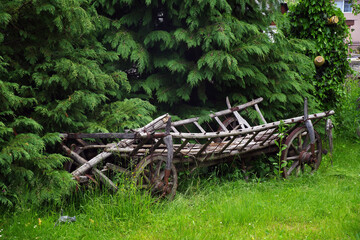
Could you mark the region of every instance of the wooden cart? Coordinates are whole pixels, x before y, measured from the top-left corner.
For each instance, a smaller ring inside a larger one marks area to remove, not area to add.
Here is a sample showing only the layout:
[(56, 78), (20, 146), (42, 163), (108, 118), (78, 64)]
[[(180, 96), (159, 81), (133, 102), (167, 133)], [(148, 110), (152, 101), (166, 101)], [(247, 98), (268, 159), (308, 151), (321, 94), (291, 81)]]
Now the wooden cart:
[[(267, 123), (257, 105), (264, 99), (260, 98), (232, 108), (227, 100), (227, 109), (209, 115), (211, 120), (199, 124), (199, 117), (172, 122), (170, 115), (166, 114), (159, 117), (144, 127), (123, 133), (67, 133), (61, 134), (63, 139), (62, 148), (74, 161), (76, 169), (71, 164), (66, 167), (79, 182), (94, 181), (94, 175), (116, 192), (117, 188), (104, 172), (108, 171), (121, 172), (130, 176), (136, 184), (150, 189), (161, 197), (171, 198), (175, 195), (178, 182), (177, 172), (186, 169), (192, 170), (199, 167), (206, 167), (234, 160), (234, 156), (239, 156), (245, 169), (245, 160), (260, 154), (280, 152), (275, 141), (279, 142), (281, 134), (285, 137), (283, 142), (287, 147), (282, 152), (282, 162), (288, 163), (282, 169), (284, 177), (317, 170), (321, 162), (323, 150), (320, 135), (312, 128), (321, 120), (334, 114), (333, 110), (309, 115), (307, 113), (307, 103), (305, 99), (304, 116), (297, 117), (275, 122)], [(242, 113), (254, 107), (253, 112), (257, 114), (257, 118), (262, 122), (258, 125), (251, 126)], [(326, 126), (331, 141), (331, 122), (328, 118)], [(104, 144), (101, 139), (117, 139), (117, 142)], [(286, 132), (279, 132), (279, 127), (283, 123), (287, 128)], [(95, 143), (90, 143), (83, 139), (96, 139)]]

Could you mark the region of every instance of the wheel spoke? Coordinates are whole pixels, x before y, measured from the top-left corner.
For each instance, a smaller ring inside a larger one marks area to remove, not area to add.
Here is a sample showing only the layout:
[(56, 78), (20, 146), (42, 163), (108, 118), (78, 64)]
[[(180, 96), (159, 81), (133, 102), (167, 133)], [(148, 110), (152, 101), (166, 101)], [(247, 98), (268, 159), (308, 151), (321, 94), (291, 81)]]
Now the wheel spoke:
[(294, 161), (294, 162), (287, 172), (287, 176), (289, 176), (294, 169), (298, 166), (299, 162), (300, 161)]
[(294, 160), (299, 159), (300, 156), (298, 155), (295, 156), (289, 157), (288, 156), (287, 160)]
[(144, 159), (138, 165), (137, 171), (139, 171), (136, 176), (137, 176), (137, 183), (140, 184), (141, 182), (141, 187), (147, 187), (150, 191), (153, 196), (157, 196), (160, 198), (164, 198), (172, 199), (176, 193), (177, 183), (177, 175), (176, 170), (174, 164), (171, 164), (171, 170), (168, 183), (165, 189), (165, 183), (164, 179), (165, 175), (165, 170), (167, 158), (166, 156), (162, 155), (153, 154), (148, 156)]
[(159, 161), (156, 166), (155, 176), (156, 174), (156, 176), (160, 176), (160, 170), (162, 165), (162, 161)]
[(145, 180), (149, 185), (151, 183), (149, 179), (146, 175), (145, 172), (141, 173), (140, 175), (144, 181)]
[(295, 146), (294, 145), (292, 142), (291, 145), (296, 152), (297, 154), (301, 154), (300, 153), (299, 149)]

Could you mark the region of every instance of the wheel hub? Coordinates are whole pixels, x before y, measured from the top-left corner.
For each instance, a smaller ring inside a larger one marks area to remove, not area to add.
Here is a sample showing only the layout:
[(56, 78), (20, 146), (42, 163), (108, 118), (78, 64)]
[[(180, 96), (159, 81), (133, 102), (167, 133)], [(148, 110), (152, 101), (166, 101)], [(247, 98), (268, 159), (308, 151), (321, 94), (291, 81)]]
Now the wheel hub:
[(301, 151), (299, 157), (300, 161), (302, 162), (311, 163), (315, 163), (316, 161), (316, 157), (310, 152), (305, 151)]

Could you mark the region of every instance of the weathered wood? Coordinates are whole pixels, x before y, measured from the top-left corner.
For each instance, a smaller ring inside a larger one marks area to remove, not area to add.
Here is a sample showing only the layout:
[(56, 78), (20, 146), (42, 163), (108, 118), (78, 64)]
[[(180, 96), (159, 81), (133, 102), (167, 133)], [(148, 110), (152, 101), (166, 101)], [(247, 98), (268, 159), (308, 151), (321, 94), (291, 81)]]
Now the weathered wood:
[[(117, 189), (116, 185), (99, 170), (97, 168), (93, 168), (92, 172), (99, 177), (102, 182), (106, 185), (110, 187), (112, 190), (116, 192), (117, 190)], [(80, 167), (87, 165), (90, 165), (88, 161), (69, 149), (67, 146), (63, 145), (62, 146), (62, 147), (70, 157), (83, 166)], [(80, 175), (76, 175), (72, 174), (75, 178), (79, 176)]]
[(103, 173), (98, 169), (97, 168), (93, 168), (93, 171), (92, 169), (93, 174), (99, 178), (101, 182), (102, 182), (114, 192), (117, 192), (118, 189), (116, 185)]
[[(236, 111), (233, 111), (233, 113), (237, 120), (240, 126), (240, 128), (250, 127), (250, 126), (246, 120)], [(228, 97), (226, 97), (226, 104), (229, 110), (230, 109), (233, 107), (231, 105)], [(255, 105), (257, 105), (256, 103)]]
[(250, 138), (241, 148), (239, 151), (241, 152), (252, 140), (256, 137), (259, 132), (255, 132)]
[(224, 132), (229, 132), (229, 131), (226, 127), (221, 121), (218, 117), (214, 117), (214, 118), (217, 122), (221, 128)]
[(80, 165), (86, 164), (87, 162), (88, 161), (73, 151), (65, 145), (63, 144), (61, 144), (61, 146), (64, 152), (66, 152), (69, 157), (70, 157), (76, 162)]
[(148, 124), (143, 127), (136, 129), (133, 131), (140, 132), (153, 132), (156, 130), (161, 129), (166, 127), (166, 124), (170, 118), (169, 114), (165, 114), (155, 119)]
[(204, 143), (201, 149), (199, 150), (195, 156), (195, 157), (199, 157), (202, 153), (209, 145), (213, 140), (214, 139), (212, 139), (208, 140), (205, 144)]
[[(255, 104), (260, 103), (263, 99), (264, 98), (259, 98), (241, 105), (239, 105), (230, 109), (223, 110), (209, 115), (211, 118), (218, 117), (224, 115), (229, 114), (235, 111), (238, 111), (246, 109), (246, 108), (254, 105)], [(194, 117), (196, 118), (192, 118), (178, 121), (172, 123), (172, 126), (179, 126), (187, 124), (192, 123), (199, 120), (199, 117)]]
[(233, 143), (233, 142), (236, 138), (237, 137), (233, 137), (230, 139), (231, 140), (227, 142), (220, 151), (219, 154), (223, 153), (223, 152), (229, 145)]
[(231, 110), (231, 106), (228, 96), (226, 96), (226, 104), (229, 110), (230, 108)]
[(275, 132), (277, 132), (278, 129), (276, 128), (274, 128), (272, 132), (271, 130), (271, 134), (270, 132), (267, 137), (259, 144), (262, 145), (271, 137), (274, 136)]
[(200, 131), (201, 133), (205, 133), (206, 132), (196, 120), (194, 123), (194, 124)]
[(163, 140), (167, 148), (167, 157), (166, 168), (164, 169), (169, 170), (171, 169), (171, 168), (173, 157), (173, 144), (172, 137), (173, 136), (169, 135), (165, 137), (164, 136)]
[(78, 177), (74, 177), (71, 179), (78, 181), (78, 183), (87, 183), (89, 180), (90, 179), (86, 176), (76, 176)]
[(161, 139), (155, 143), (149, 150), (149, 154), (150, 154), (156, 150), (163, 142), (163, 140)]
[(80, 143), (82, 146), (85, 146), (90, 145), (82, 139), (76, 139), (76, 141)]
[(106, 163), (106, 168), (111, 170), (123, 173), (129, 174), (131, 173), (130, 171), (126, 169), (111, 163)]
[(267, 122), (261, 112), (257, 104), (254, 105), (256, 111), (257, 111), (260, 117), (263, 122), (263, 124), (267, 124)]
[(191, 139), (185, 139), (185, 141), (183, 141), (183, 143), (178, 147), (174, 153), (174, 155), (177, 155), (187, 144), (190, 140)]
[(142, 148), (143, 145), (149, 141), (148, 137), (147, 139), (144, 139), (138, 144), (137, 145), (133, 151), (132, 151), (130, 155), (132, 156), (136, 154), (138, 150)]
[(130, 139), (135, 139), (137, 138), (137, 134), (135, 133), (62, 133), (61, 132), (60, 137), (69, 139), (73, 139), (92, 138), (111, 138)]
[[(171, 135), (175, 138), (189, 138), (193, 139), (195, 138), (199, 139), (210, 138), (216, 138), (220, 137), (235, 136), (252, 133), (253, 132), (262, 131), (267, 129), (276, 127), (280, 125), (280, 121), (275, 122), (257, 126), (244, 129), (234, 130), (233, 130), (229, 132), (218, 132), (196, 133), (171, 133)], [(315, 119), (329, 116), (334, 114), (335, 112), (332, 110), (329, 111), (311, 115), (310, 114), (309, 119)], [(301, 116), (299, 117), (291, 118), (281, 121), (285, 124), (290, 124), (294, 123), (303, 122), (305, 117)]]
[[(71, 173), (74, 176), (78, 176), (82, 175), (87, 171), (95, 166), (100, 162), (105, 159), (112, 155), (112, 153), (110, 152), (102, 152), (87, 162)], [(111, 147), (110, 149), (112, 149)]]
[(81, 147), (78, 149), (84, 150), (98, 148), (108, 148), (113, 146), (116, 144), (112, 143), (114, 144), (100, 145), (87, 145), (83, 147)]

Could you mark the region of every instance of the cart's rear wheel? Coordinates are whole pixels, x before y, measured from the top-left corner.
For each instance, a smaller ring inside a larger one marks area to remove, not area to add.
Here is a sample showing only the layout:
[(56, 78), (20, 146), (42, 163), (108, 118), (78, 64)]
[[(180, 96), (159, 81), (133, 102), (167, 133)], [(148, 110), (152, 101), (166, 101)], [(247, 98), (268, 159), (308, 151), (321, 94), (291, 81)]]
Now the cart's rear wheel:
[(322, 146), (321, 139), (318, 133), (315, 131), (314, 153), (313, 154), (310, 142), (310, 137), (308, 131), (306, 127), (299, 127), (292, 131), (286, 139), (285, 143), (287, 147), (282, 153), (282, 164), (287, 163), (282, 169), (284, 178), (291, 176), (297, 176), (302, 173), (312, 173), (317, 170), (321, 162), (322, 154)]
[(164, 155), (159, 155), (153, 154), (148, 156), (140, 162), (137, 166), (135, 170), (135, 180), (137, 184), (141, 187), (149, 189), (154, 196), (158, 196), (160, 198), (166, 198), (172, 200), (175, 196), (178, 183), (178, 178), (176, 169), (174, 165), (175, 164), (171, 164), (171, 169), (167, 171), (165, 168), (166, 167), (167, 157)]

